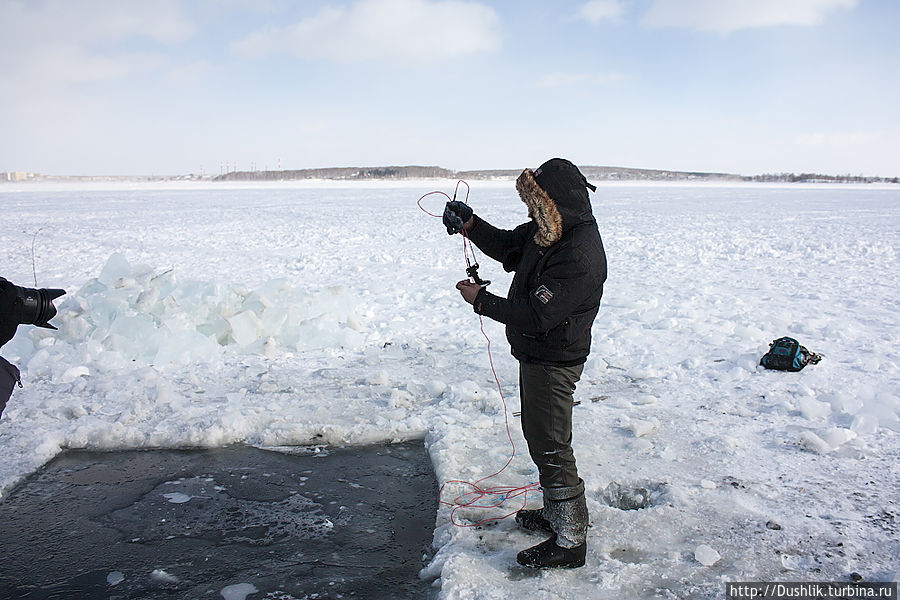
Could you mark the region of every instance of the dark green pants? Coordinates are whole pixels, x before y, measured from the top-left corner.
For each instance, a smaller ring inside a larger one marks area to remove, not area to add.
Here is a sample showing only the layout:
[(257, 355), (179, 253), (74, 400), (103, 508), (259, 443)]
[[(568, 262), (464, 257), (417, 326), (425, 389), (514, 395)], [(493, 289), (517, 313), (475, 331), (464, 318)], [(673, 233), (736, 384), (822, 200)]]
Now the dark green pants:
[(524, 436), (527, 442), (530, 454), (539, 471), (540, 483), (543, 488), (566, 487), (579, 485), (580, 481), (576, 468), (574, 454), (571, 446), (573, 395), (584, 366), (562, 367), (520, 362), (519, 376), (521, 407), (521, 418)]

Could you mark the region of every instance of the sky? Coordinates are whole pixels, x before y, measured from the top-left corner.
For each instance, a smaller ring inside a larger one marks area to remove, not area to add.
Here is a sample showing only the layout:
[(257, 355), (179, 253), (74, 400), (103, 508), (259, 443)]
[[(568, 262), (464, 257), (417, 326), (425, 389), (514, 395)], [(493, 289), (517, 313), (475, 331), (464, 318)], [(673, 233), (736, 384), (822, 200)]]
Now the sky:
[(0, 0), (0, 170), (64, 175), (157, 175), (338, 166), (434, 165), (452, 169), (533, 168), (552, 156), (567, 157), (578, 164), (750, 174), (781, 172), (900, 176), (900, 3), (895, 0), (579, 0), (539, 1), (379, 0)]

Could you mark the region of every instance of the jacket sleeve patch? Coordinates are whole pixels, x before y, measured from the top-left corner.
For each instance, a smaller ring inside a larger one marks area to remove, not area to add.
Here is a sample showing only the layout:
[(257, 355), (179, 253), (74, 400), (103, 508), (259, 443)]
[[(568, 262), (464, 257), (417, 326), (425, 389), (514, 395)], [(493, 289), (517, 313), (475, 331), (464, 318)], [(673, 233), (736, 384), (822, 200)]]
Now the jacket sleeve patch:
[(544, 304), (549, 303), (553, 296), (552, 292), (544, 285), (540, 285), (534, 292), (534, 295)]

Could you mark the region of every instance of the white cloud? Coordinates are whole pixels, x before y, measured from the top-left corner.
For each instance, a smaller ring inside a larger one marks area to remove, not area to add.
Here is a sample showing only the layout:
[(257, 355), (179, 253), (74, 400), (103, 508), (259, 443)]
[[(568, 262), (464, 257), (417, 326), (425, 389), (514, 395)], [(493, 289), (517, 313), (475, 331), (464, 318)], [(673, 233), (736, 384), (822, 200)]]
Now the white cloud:
[(140, 37), (163, 43), (173, 43), (183, 41), (193, 34), (194, 28), (182, 14), (181, 3), (174, 0), (157, 0), (153, 3), (123, 2), (115, 0), (87, 0), (76, 2), (53, 0), (29, 2), (11, 0), (0, 3), (0, 40), (36, 43), (55, 40), (83, 44), (98, 44), (107, 45), (127, 38)]
[(167, 74), (167, 79), (171, 82), (181, 87), (192, 85), (200, 85), (204, 82), (211, 76), (222, 72), (224, 68), (205, 59), (200, 59), (195, 61), (185, 62), (181, 62), (171, 67)]
[(876, 131), (857, 131), (855, 132), (834, 132), (826, 133), (820, 132), (804, 134), (796, 136), (794, 140), (795, 144), (802, 146), (825, 146), (837, 148), (844, 148), (864, 146), (880, 142), (886, 138), (885, 132)]
[(627, 79), (627, 76), (614, 71), (604, 73), (582, 73), (560, 72), (549, 73), (542, 76), (538, 79), (538, 86), (546, 88), (570, 87), (582, 85), (603, 85), (612, 84)]
[(166, 45), (183, 41), (193, 34), (194, 28), (183, 16), (180, 3), (173, 0), (162, 0), (151, 3), (108, 0), (86, 0), (82, 2), (55, 0), (29, 2), (12, 0), (0, 3), (0, 78), (19, 83), (65, 83), (91, 81), (120, 77), (158, 65), (161, 57), (145, 52), (121, 51), (116, 44), (138, 38)]
[(616, 22), (621, 21), (625, 8), (622, 0), (592, 0), (582, 5), (578, 13), (592, 23), (597, 24), (606, 21), (611, 21)]
[(161, 64), (161, 58), (157, 55), (145, 53), (129, 53), (110, 55), (89, 52), (77, 46), (69, 44), (49, 44), (34, 50), (28, 59), (29, 75), (39, 75), (43, 80), (58, 83), (84, 83), (124, 77), (133, 73), (146, 71)]
[(675, 27), (722, 33), (727, 33), (741, 29), (785, 25), (795, 25), (810, 26), (820, 24), (827, 14), (842, 9), (853, 9), (860, 0), (654, 0), (643, 20), (644, 24), (651, 27)]
[(325, 59), (346, 62), (360, 62), (372, 60), (396, 60), (419, 63), (497, 50), (500, 46), (499, 19), (492, 7), (481, 4), (456, 0), (359, 0), (348, 7), (326, 7), (316, 14), (290, 26), (257, 31), (234, 45), (232, 50), (241, 55), (257, 57), (276, 52), (285, 52), (306, 59)]

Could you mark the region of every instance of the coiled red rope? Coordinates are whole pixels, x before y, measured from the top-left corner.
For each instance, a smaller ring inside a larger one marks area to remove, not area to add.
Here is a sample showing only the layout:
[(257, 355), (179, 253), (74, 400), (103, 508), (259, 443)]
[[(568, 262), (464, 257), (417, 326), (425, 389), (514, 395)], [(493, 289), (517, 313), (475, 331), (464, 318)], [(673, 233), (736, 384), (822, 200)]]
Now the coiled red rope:
[[(461, 527), (477, 527), (489, 522), (501, 520), (513, 515), (526, 506), (528, 493), (540, 491), (539, 485), (536, 481), (523, 486), (498, 486), (488, 487), (483, 485), (486, 481), (498, 476), (508, 468), (516, 456), (516, 447), (511, 434), (509, 419), (509, 411), (493, 361), (490, 338), (485, 331), (483, 317), (479, 314), (480, 330), (486, 341), (489, 362), (494, 379), (503, 407), (507, 437), (511, 447), (511, 454), (501, 469), (474, 482), (459, 480), (447, 480), (440, 487), (438, 500), (441, 505), (451, 506), (450, 520), (453, 525)], [(474, 522), (468, 519), (464, 522), (457, 519), (456, 512), (461, 509), (492, 509), (499, 508), (509, 501), (521, 497), (521, 506), (501, 516), (490, 517)], [(442, 218), (442, 215), (430, 212), (421, 204), (426, 197), (433, 195), (442, 195), (449, 201), (455, 200), (461, 184), (466, 186), (466, 193), (464, 202), (468, 203), (470, 188), (467, 182), (459, 179), (452, 198), (444, 192), (439, 190), (426, 193), (418, 199), (417, 204), (422, 211), (432, 217)], [(471, 267), (475, 261), (474, 247), (463, 228), (463, 251), (467, 267)], [(444, 500), (444, 488), (451, 484), (462, 486), (466, 491), (449, 500)]]

